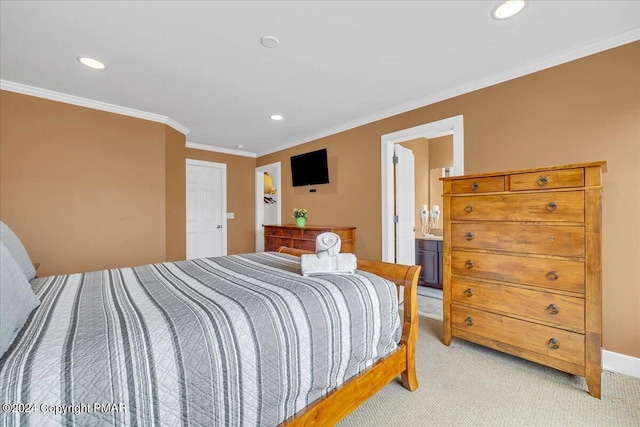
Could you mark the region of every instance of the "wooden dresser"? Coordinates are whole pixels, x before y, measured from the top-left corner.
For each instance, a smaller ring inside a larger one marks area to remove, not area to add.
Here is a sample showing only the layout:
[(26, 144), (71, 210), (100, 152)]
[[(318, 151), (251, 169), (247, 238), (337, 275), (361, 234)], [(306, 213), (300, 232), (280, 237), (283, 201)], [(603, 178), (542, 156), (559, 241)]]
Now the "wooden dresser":
[(574, 374), (585, 377), (590, 395), (600, 398), (601, 391), (601, 174), (607, 170), (605, 161), (553, 167), (443, 178), (444, 226), (443, 343), (449, 345), (453, 336)]
[(346, 253), (355, 253), (355, 233), (356, 227), (336, 226), (312, 226), (298, 227), (294, 224), (279, 225), (264, 225), (264, 243), (265, 251), (275, 251), (281, 246), (289, 247), (299, 249), (315, 251), (315, 242), (318, 235), (324, 232), (332, 232), (339, 235), (341, 239), (341, 252)]

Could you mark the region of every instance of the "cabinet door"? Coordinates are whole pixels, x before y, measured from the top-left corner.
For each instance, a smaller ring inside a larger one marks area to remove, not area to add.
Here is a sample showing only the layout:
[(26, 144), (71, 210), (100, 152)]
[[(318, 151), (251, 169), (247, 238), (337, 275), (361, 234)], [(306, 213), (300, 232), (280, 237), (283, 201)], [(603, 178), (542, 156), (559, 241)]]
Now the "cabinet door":
[(420, 284), (438, 285), (438, 276), (439, 272), (438, 263), (438, 252), (434, 251), (416, 251), (416, 260), (418, 264), (422, 266), (420, 278)]

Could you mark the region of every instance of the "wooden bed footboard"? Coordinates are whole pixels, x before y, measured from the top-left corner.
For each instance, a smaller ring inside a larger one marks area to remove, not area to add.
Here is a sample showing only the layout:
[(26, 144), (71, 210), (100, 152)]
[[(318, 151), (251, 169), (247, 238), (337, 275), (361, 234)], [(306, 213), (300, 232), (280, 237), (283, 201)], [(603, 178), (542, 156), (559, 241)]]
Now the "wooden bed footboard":
[[(404, 287), (403, 320), (402, 335), (399, 346), (395, 351), (366, 370), (352, 378), (340, 386), (281, 424), (281, 426), (325, 426), (334, 425), (395, 378), (400, 375), (403, 386), (413, 392), (418, 386), (415, 365), (415, 347), (418, 336), (417, 291), (418, 279), (421, 267), (416, 265), (408, 266), (377, 261), (358, 259), (358, 269), (370, 272), (389, 280), (398, 286), (399, 293)], [(279, 247), (278, 252), (298, 256), (314, 252), (284, 247)]]

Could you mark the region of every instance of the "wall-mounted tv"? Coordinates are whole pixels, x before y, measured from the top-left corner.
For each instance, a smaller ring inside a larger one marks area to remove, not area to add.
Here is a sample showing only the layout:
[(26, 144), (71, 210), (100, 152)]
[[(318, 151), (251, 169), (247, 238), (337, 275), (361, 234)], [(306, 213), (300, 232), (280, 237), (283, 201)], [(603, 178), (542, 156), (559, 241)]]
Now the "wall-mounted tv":
[(329, 179), (327, 155), (327, 149), (323, 149), (294, 156), (290, 157), (293, 187), (329, 183)]

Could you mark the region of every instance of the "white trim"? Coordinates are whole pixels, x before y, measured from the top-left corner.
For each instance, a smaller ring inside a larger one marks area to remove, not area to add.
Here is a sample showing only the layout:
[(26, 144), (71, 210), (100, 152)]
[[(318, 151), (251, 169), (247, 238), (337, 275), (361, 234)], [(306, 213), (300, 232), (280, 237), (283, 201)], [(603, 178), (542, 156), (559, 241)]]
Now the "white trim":
[(108, 112), (137, 118), (166, 124), (186, 136), (191, 130), (181, 125), (170, 118), (165, 116), (151, 113), (94, 100), (35, 87), (4, 80), (0, 80), (0, 89), (55, 101), (79, 106)]
[[(223, 212), (222, 220), (226, 220), (222, 229), (222, 256), (227, 255), (227, 233), (228, 223), (227, 200), (227, 165), (223, 163), (212, 162), (192, 159), (186, 159), (186, 166), (192, 165), (193, 166), (201, 166), (221, 169), (222, 172), (221, 177), (222, 204), (221, 209)], [(187, 185), (185, 181), (185, 186)], [(186, 175), (185, 180), (186, 182)]]
[(217, 167), (226, 170), (226, 164), (222, 163), (208, 161), (192, 159), (186, 159), (186, 163), (187, 165), (191, 165), (209, 167)]
[(453, 156), (454, 162), (452, 175), (464, 175), (464, 140), (463, 115), (453, 117), (383, 135), (381, 139), (381, 156), (382, 228), (382, 261), (393, 263), (395, 258), (394, 229), (392, 221), (393, 215), (393, 204), (394, 187), (392, 159), (394, 144), (422, 137), (427, 138), (435, 138), (453, 133)]
[[(459, 86), (406, 103), (333, 127), (291, 143), (281, 145), (263, 152), (253, 153), (245, 153), (249, 157), (258, 157), (266, 155), (322, 138), (409, 111), (424, 107), (435, 103), (549, 68), (639, 40), (640, 40), (640, 28), (635, 28), (608, 38), (603, 39), (527, 64), (459, 85)], [(168, 117), (70, 95), (4, 80), (0, 80), (0, 89), (91, 108), (158, 122), (164, 123), (185, 135), (189, 134), (189, 129), (179, 124)], [(209, 151), (227, 152), (222, 149)]]
[(185, 145), (188, 148), (196, 149), (201, 150), (228, 154), (249, 157), (256, 158), (256, 154), (250, 152), (232, 149), (222, 147), (218, 147), (204, 144), (191, 142), (186, 142)]
[(259, 152), (257, 156), (262, 156), (280, 151), (288, 148), (336, 134), (354, 128), (433, 104), (445, 100), (504, 82), (594, 54), (629, 43), (640, 40), (640, 28), (635, 28), (623, 33), (588, 44), (520, 66), (469, 82), (464, 83), (458, 86), (406, 103), (339, 125), (307, 137), (297, 142), (282, 145), (264, 152)]
[(640, 378), (640, 358), (630, 356), (602, 349), (602, 360), (603, 370), (614, 372)]

